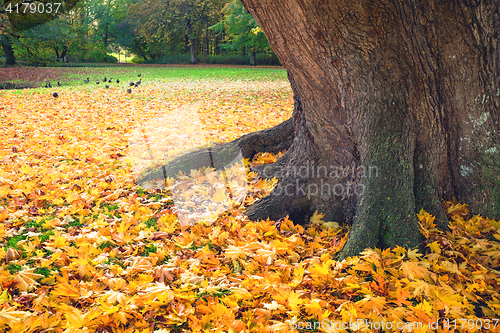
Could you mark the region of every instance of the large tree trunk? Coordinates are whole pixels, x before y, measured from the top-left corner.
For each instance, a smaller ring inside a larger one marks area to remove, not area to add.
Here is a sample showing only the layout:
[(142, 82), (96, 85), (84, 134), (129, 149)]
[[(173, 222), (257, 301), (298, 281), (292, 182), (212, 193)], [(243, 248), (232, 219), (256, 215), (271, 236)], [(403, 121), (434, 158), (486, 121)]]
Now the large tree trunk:
[(12, 46), (12, 40), (10, 36), (6, 34), (2, 34), (4, 35), (0, 35), (0, 41), (5, 57), (6, 61), (6, 65), (14, 65), (16, 64), (16, 60)]
[(297, 222), (306, 223), (315, 211), (326, 214), (325, 220), (353, 223), (342, 257), (357, 254), (366, 247), (418, 246), (421, 240), (415, 212), (422, 208), (437, 216), (443, 229), (447, 223), (441, 200), (456, 196), (460, 201), (468, 203), (472, 211), (494, 218), (500, 218), (499, 97), (500, 93), (499, 48), (499, 1), (355, 0), (351, 1), (331, 0), (242, 0), (245, 7), (257, 20), (281, 62), (287, 69), (295, 100), (294, 121), (295, 136), (292, 146), (282, 158), (262, 174), (278, 176), (279, 182), (274, 191), (247, 210), (249, 217), (256, 219), (269, 217), (275, 220), (288, 214)]

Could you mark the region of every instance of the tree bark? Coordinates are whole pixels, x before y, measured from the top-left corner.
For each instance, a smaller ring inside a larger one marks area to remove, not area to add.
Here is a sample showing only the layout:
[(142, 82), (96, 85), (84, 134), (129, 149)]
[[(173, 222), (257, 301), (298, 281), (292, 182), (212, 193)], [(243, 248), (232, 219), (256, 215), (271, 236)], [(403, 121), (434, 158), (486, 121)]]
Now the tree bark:
[(415, 213), (422, 208), (438, 217), (440, 228), (447, 228), (447, 220), (441, 201), (456, 196), (459, 201), (468, 203), (472, 212), (498, 219), (500, 215), (499, 97), (500, 93), (499, 44), (500, 21), (498, 0), (458, 0), (450, 1), (428, 0), (356, 0), (352, 1), (290, 0), (242, 0), (245, 7), (256, 19), (288, 73), (294, 96), (294, 140), (289, 150), (270, 170), (280, 181), (272, 193), (249, 208), (247, 212), (251, 219), (278, 218), (288, 215), (296, 222), (306, 223), (315, 211), (326, 214), (325, 220), (352, 223), (351, 232), (340, 257), (355, 255), (367, 247), (418, 246), (422, 240)]
[(252, 48), (251, 47), (250, 54), (250, 64), (251, 66), (255, 66), (256, 64), (256, 51)]
[(190, 60), (191, 64), (196, 64), (198, 63), (198, 59), (196, 53), (196, 47), (195, 40), (193, 37), (193, 29), (191, 21), (187, 21), (188, 40), (190, 52)]
[(12, 46), (12, 40), (10, 36), (6, 34), (2, 34), (4, 35), (0, 35), (0, 40), (5, 57), (6, 61), (6, 65), (14, 65), (16, 64), (16, 60), (14, 52)]

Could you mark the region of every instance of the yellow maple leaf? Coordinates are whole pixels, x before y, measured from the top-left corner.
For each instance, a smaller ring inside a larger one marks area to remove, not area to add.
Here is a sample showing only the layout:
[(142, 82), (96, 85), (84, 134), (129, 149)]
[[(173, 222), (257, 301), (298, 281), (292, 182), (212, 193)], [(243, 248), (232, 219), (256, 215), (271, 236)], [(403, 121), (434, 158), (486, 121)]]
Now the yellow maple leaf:
[(421, 253), (418, 253), (418, 248), (411, 250), (408, 250), (407, 254), (410, 259), (414, 260), (418, 260), (422, 255)]
[(241, 247), (230, 245), (225, 251), (225, 257), (234, 260), (239, 258), (243, 259), (247, 257), (246, 250)]
[(414, 278), (420, 279), (426, 277), (429, 273), (429, 272), (426, 268), (419, 265), (419, 262), (411, 262), (407, 261), (402, 263), (401, 268), (402, 269), (404, 274), (410, 279), (416, 279)]
[(427, 296), (430, 295), (430, 292), (432, 288), (432, 285), (429, 285), (426, 281), (422, 280), (416, 280), (418, 281), (414, 281), (410, 282), (410, 283), (406, 289), (409, 290), (413, 289), (412, 295), (416, 296), (423, 295)]
[(141, 271), (147, 271), (152, 269), (152, 265), (148, 258), (142, 257), (138, 257), (140, 258), (135, 258), (131, 266), (127, 268), (126, 273), (128, 274)]
[(314, 215), (310, 218), (310, 222), (315, 225), (320, 225), (326, 222), (321, 219), (326, 215), (321, 213), (319, 214), (317, 210), (312, 214)]
[(72, 260), (71, 264), (69, 266), (70, 269), (74, 269), (75, 270), (83, 277), (90, 277), (95, 271), (95, 269), (91, 264), (88, 259), (88, 255), (80, 255), (80, 256)]
[(69, 311), (64, 312), (64, 313), (66, 320), (66, 328), (80, 328), (84, 326), (86, 322), (85, 314), (82, 313), (79, 309), (75, 308), (71, 308), (71, 310)]
[(295, 287), (301, 284), (305, 271), (305, 269), (302, 263), (303, 262), (301, 262), (298, 267), (294, 269), (294, 277), (290, 285), (293, 287)]
[(117, 319), (121, 324), (122, 325), (126, 325), (128, 321), (128, 318), (130, 315), (123, 311), (117, 311), (117, 312), (113, 314), (113, 318)]
[(0, 213), (0, 222), (2, 222), (6, 220), (8, 216), (8, 211), (7, 209), (3, 209)]
[(324, 308), (320, 305), (320, 300), (316, 299), (312, 299), (310, 304), (305, 305), (306, 310), (312, 315), (316, 316), (320, 315), (324, 312)]
[(16, 322), (19, 321), (23, 320), (27, 317), (31, 316), (31, 312), (21, 311), (16, 311), (16, 306), (11, 307), (0, 310), (0, 323), (3, 324), (9, 323), (12, 321)]
[(126, 294), (123, 293), (118, 291), (112, 290), (109, 291), (104, 294), (107, 296), (107, 302), (111, 304), (122, 303), (122, 301), (126, 298)]
[(278, 303), (274, 300), (270, 303), (263, 303), (264, 308), (265, 308), (272, 311), (273, 310), (283, 310), (285, 307), (282, 305)]
[(301, 300), (300, 298), (301, 294), (293, 291), (291, 291), (288, 296), (288, 307), (293, 311), (298, 311), (300, 310), (300, 306), (303, 302), (302, 298)]
[(158, 297), (158, 298), (162, 298), (164, 301), (168, 302), (173, 300), (174, 298), (174, 294), (170, 287), (162, 283), (155, 283), (155, 284), (143, 290), (145, 294), (146, 299), (151, 300), (152, 300)]
[(229, 198), (227, 189), (224, 187), (219, 187), (212, 196), (212, 199), (216, 202), (221, 203), (226, 202)]
[(9, 294), (7, 289), (0, 294), (0, 304), (7, 303), (5, 302), (10, 302), (12, 300), (12, 296)]
[(435, 253), (441, 253), (441, 248), (438, 242), (439, 241), (437, 241), (427, 244), (427, 248), (428, 247)]
[(53, 244), (52, 244), (54, 248), (63, 248), (69, 246), (69, 244), (64, 236), (60, 236), (55, 239), (54, 238)]
[(331, 275), (330, 266), (331, 265), (327, 262), (325, 263), (317, 263), (312, 266), (308, 267), (308, 271), (311, 273), (311, 277), (314, 279), (319, 279), (320, 281), (322, 280), (329, 279)]
[(54, 296), (64, 296), (72, 298), (79, 298), (81, 295), (80, 290), (64, 281), (63, 279), (58, 279), (59, 281), (54, 288), (51, 293)]
[(35, 268), (30, 268), (32, 269), (25, 269), (17, 273), (15, 278), (18, 283), (17, 287), (21, 290), (24, 291), (29, 291), (33, 289), (35, 289), (38, 284), (35, 280), (35, 279), (44, 277), (44, 275), (34, 273)]

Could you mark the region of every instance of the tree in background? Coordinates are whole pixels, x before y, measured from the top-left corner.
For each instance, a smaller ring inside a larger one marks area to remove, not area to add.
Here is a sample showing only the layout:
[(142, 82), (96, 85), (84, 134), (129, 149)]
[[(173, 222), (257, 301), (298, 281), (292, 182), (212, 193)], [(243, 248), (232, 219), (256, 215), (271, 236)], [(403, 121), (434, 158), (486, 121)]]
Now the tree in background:
[(6, 60), (6, 65), (16, 65), (16, 60), (14, 52), (12, 45), (12, 30), (10, 22), (8, 18), (5, 6), (3, 1), (0, 1), (0, 43), (2, 47), (2, 50), (5, 56)]
[[(14, 55), (33, 64), (47, 64), (57, 58), (68, 56), (71, 61), (90, 62), (115, 62), (115, 58), (107, 55), (115, 50), (124, 49), (145, 61), (161, 62), (171, 56), (179, 56), (180, 61), (189, 53), (190, 63), (197, 64), (199, 54), (217, 55), (238, 52), (250, 54), (250, 64), (256, 64), (256, 52), (272, 53), (264, 35), (253, 18), (245, 10), (239, 1), (229, 0), (161, 0), (157, 1), (139, 0), (70, 0), (64, 2), (64, 12), (53, 21), (55, 17), (43, 15), (34, 20), (27, 16), (7, 15), (4, 10), (3, 19), (0, 23), (0, 40), (9, 62), (15, 61)], [(240, 58), (233, 60), (242, 63)], [(0, 5), (7, 0), (0, 0)], [(6, 29), (12, 25), (14, 29)]]
[(6, 64), (15, 64), (15, 40), (19, 40), (24, 32), (28, 30), (42, 25), (53, 20), (74, 8), (77, 4), (79, 0), (63, 0), (58, 2), (62, 5), (56, 9), (53, 1), (47, 0), (38, 0), (36, 6), (50, 6), (52, 12), (45, 11), (32, 13), (32, 7), (29, 7), (30, 3), (24, 2), (20, 0), (0, 0), (0, 40), (6, 59)]
[(54, 54), (59, 59), (66, 57), (70, 48), (76, 38), (76, 34), (69, 25), (64, 16), (57, 19), (24, 31), (20, 32), (14, 42), (14, 48), (19, 56), (27, 61), (31, 64), (40, 65), (46, 65), (54, 60)]
[[(129, 22), (133, 21), (136, 26), (136, 32), (138, 36), (144, 36), (145, 40), (155, 42), (151, 43), (146, 42), (146, 49), (151, 50), (160, 45), (166, 45), (165, 52), (179, 52), (179, 46), (185, 46), (189, 51), (192, 65), (199, 61), (197, 57), (198, 51), (210, 47), (207, 45), (211, 36), (208, 27), (218, 22), (221, 18), (221, 11), (225, 3), (223, 0), (162, 0), (153, 2), (142, 0), (130, 6), (129, 13)], [(167, 45), (177, 45), (176, 50)]]
[(255, 20), (245, 9), (240, 1), (241, 0), (233, 0), (226, 4), (223, 11), (224, 15), (224, 19), (211, 27), (211, 28), (220, 33), (225, 33), (225, 43), (221, 46), (228, 50), (234, 50), (241, 51), (245, 56), (248, 49), (250, 53), (250, 65), (256, 65), (256, 52), (261, 51), (266, 51), (270, 50), (269, 44), (264, 34)]
[(117, 42), (122, 32), (117, 26), (126, 18), (126, 12), (131, 1), (125, 0), (104, 1), (100, 0), (86, 0), (80, 2), (78, 6), (67, 17), (72, 31), (77, 35), (70, 51), (72, 55), (81, 61), (88, 62), (113, 62), (117, 60), (107, 54), (112, 50), (111, 45)]

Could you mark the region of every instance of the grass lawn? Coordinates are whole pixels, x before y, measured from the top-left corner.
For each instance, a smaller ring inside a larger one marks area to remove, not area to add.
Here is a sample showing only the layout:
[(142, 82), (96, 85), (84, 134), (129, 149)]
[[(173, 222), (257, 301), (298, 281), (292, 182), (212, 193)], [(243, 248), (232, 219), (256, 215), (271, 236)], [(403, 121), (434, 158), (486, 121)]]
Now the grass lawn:
[(286, 80), (286, 71), (281, 68), (260, 68), (240, 66), (225, 67), (213, 65), (207, 66), (173, 65), (165, 66), (143, 65), (136, 66), (132, 65), (116, 65), (101, 65), (97, 67), (49, 67), (45, 68), (39, 67), (18, 67), (0, 68), (0, 84), (11, 83), (22, 86), (39, 87), (44, 87), (46, 82), (51, 82), (52, 86), (59, 81), (65, 85), (84, 85), (83, 79), (89, 78), (91, 83), (106, 77), (120, 80), (124, 86), (132, 80), (138, 80), (137, 74), (141, 73), (144, 81), (167, 80), (165, 81), (180, 80), (226, 80), (233, 81), (237, 80), (258, 81), (278, 81)]

